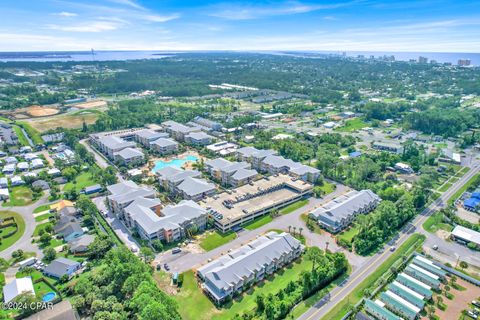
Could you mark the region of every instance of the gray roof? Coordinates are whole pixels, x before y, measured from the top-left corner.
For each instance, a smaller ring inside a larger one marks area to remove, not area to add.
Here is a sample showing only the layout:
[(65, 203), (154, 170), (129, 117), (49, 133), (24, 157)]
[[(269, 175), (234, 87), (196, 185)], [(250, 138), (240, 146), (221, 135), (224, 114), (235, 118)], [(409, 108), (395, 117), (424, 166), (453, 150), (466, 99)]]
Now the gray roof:
[(191, 132), (185, 137), (187, 137), (194, 140), (200, 140), (209, 139), (207, 140), (213, 139), (213, 137), (203, 132)]
[(79, 222), (74, 222), (66, 225), (63, 229), (58, 232), (60, 234), (64, 237), (68, 237), (70, 235), (74, 233), (78, 233), (83, 234), (83, 230)]
[(216, 159), (207, 160), (205, 163), (206, 166), (209, 166), (213, 168), (214, 169), (219, 170), (231, 165), (233, 163), (223, 158), (214, 158)]
[(215, 190), (215, 185), (212, 183), (210, 183), (203, 179), (199, 179), (191, 177), (187, 177), (176, 187), (184, 193), (189, 196), (193, 196), (208, 192)]
[(230, 166), (223, 167), (221, 171), (228, 174), (232, 174), (241, 169), (248, 169), (252, 166), (249, 163), (245, 162), (234, 162), (229, 165)]
[(51, 274), (60, 278), (61, 277), (66, 274), (67, 274), (67, 268), (74, 266), (78, 266), (79, 264), (80, 263), (66, 258), (60, 257), (51, 262), (44, 270), (45, 273)]
[(290, 169), (291, 172), (297, 174), (297, 175), (301, 175), (309, 173), (314, 174), (320, 173), (320, 170), (317, 169), (307, 165), (300, 164), (299, 166), (295, 167)]
[(454, 236), (469, 242), (476, 243), (474, 244), (480, 245), (480, 233), (471, 229), (466, 228), (462, 226), (457, 225), (453, 230), (452, 233)]
[(134, 147), (135, 143), (131, 141), (127, 141), (119, 137), (115, 136), (107, 136), (99, 135), (99, 137), (98, 138), (101, 144), (110, 149), (116, 149), (121, 148)]
[(352, 215), (358, 210), (375, 202), (382, 201), (372, 190), (367, 189), (359, 191), (354, 190), (346, 194), (336, 198), (321, 207), (316, 209), (309, 214), (327, 224), (336, 225), (344, 219), (346, 219)]
[(92, 243), (95, 239), (95, 236), (90, 234), (85, 234), (78, 238), (77, 238), (69, 243), (70, 248), (74, 251), (84, 247), (86, 247)]
[(199, 268), (198, 272), (203, 278), (208, 280), (205, 284), (207, 289), (217, 297), (222, 298), (222, 291), (227, 290), (231, 286), (247, 277), (254, 275), (256, 271), (260, 271), (277, 259), (283, 255), (302, 247), (300, 242), (287, 233), (278, 234), (275, 232), (270, 232), (239, 248)]
[(200, 130), (198, 128), (186, 126), (182, 124), (178, 123), (174, 121), (166, 121), (162, 123), (163, 126), (168, 127), (169, 130), (176, 132), (180, 132), (185, 134), (191, 132)]
[(244, 169), (242, 168), (238, 170), (232, 175), (232, 178), (235, 180), (241, 180), (250, 178), (254, 177), (258, 175), (258, 173), (256, 170), (252, 169)]
[(262, 162), (272, 167), (279, 168), (286, 168), (289, 170), (298, 166), (299, 166), (299, 164), (289, 159), (285, 159), (284, 157), (280, 156), (272, 155), (270, 155), (266, 157), (265, 158)]
[(160, 138), (164, 138), (169, 136), (168, 133), (162, 132), (157, 132), (149, 129), (145, 129), (143, 130), (142, 130), (135, 132), (135, 135), (141, 138), (147, 139), (150, 140), (154, 140)]
[(107, 189), (108, 190), (110, 194), (115, 195), (127, 192), (128, 191), (131, 189), (136, 189), (140, 187), (133, 181), (129, 180), (108, 186)]
[(206, 210), (193, 201), (188, 200), (184, 200), (175, 205), (169, 205), (162, 209), (162, 216), (158, 216), (157, 214), (147, 207), (140, 205), (129, 208), (132, 212), (131, 217), (146, 233), (151, 234), (163, 229), (164, 230), (170, 230), (180, 228), (185, 223), (206, 214)]
[(173, 171), (163, 171), (159, 175), (157, 170), (157, 174), (164, 179), (165, 179), (172, 183), (177, 184), (183, 182), (186, 178), (190, 177), (191, 178), (198, 177), (202, 176), (200, 172), (196, 170), (186, 170), (178, 169), (177, 173), (172, 170)]
[(34, 181), (32, 184), (33, 187), (37, 187), (42, 189), (44, 190), (49, 189), (49, 186), (48, 182), (47, 182), (43, 180), (36, 180), (38, 181)]
[(152, 145), (157, 145), (160, 147), (165, 147), (178, 145), (178, 143), (171, 139), (163, 138), (159, 138), (150, 143)]
[(145, 187), (138, 186), (135, 182), (129, 180), (127, 181), (121, 182), (107, 187), (107, 190), (110, 192), (111, 196), (109, 196), (110, 200), (114, 201), (118, 203), (128, 203), (133, 201), (138, 198), (145, 197), (154, 197), (156, 193), (155, 191)]
[(124, 159), (129, 159), (139, 157), (144, 157), (144, 153), (139, 150), (140, 149), (127, 147), (118, 152), (114, 153), (114, 156), (118, 155), (119, 156)]

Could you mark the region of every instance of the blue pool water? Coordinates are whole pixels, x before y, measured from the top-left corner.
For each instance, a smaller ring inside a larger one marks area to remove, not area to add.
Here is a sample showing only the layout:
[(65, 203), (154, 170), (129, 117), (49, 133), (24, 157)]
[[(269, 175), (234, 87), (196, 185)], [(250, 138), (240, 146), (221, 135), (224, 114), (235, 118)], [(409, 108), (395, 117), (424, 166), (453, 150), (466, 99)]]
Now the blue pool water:
[(166, 162), (161, 160), (158, 160), (155, 164), (154, 168), (152, 170), (153, 173), (165, 167), (171, 166), (175, 167), (180, 168), (187, 162), (190, 161), (195, 162), (199, 159), (197, 157), (190, 155), (186, 156), (186, 157), (178, 159), (174, 159), (170, 161)]
[(50, 292), (46, 294), (45, 294), (42, 299), (44, 303), (45, 302), (49, 302), (55, 299), (56, 295), (56, 293), (54, 292)]

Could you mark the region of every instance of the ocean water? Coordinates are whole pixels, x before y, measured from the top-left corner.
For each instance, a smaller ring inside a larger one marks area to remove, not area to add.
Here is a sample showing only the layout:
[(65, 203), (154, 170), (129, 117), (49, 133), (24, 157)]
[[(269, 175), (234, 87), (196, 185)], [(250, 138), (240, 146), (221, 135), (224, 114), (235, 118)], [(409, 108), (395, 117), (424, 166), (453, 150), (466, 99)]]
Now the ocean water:
[(34, 61), (38, 62), (53, 61), (116, 61), (129, 60), (152, 59), (159, 59), (170, 56), (175, 54), (177, 52), (151, 51), (94, 51), (94, 54), (90, 51), (78, 51), (74, 52), (66, 51), (64, 52), (0, 52), (0, 61), (4, 62), (9, 61)]

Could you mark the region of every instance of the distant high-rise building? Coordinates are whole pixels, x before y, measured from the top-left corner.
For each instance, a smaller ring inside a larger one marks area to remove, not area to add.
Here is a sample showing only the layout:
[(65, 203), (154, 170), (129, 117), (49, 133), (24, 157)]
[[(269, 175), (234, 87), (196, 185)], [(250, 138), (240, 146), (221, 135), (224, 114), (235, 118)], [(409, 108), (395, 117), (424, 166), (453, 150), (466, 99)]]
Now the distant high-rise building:
[(419, 56), (418, 61), (418, 63), (428, 63), (428, 59), (427, 57)]
[(370, 55), (369, 59), (370, 58), (372, 60), (376, 59), (375, 58), (375, 56), (374, 55)]
[(458, 62), (458, 66), (470, 66), (471, 62), (471, 60), (469, 59), (459, 59)]

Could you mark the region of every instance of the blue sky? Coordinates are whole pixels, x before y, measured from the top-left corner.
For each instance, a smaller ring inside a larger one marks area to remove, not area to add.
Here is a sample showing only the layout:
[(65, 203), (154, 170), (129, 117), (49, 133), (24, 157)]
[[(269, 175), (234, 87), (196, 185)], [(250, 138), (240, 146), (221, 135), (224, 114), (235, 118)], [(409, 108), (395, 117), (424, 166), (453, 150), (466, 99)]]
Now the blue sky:
[(71, 50), (157, 50), (316, 50), (339, 51), (418, 51), (445, 52), (480, 52), (480, 1), (428, 0), (421, 1), (399, 0), (388, 1), (358, 0), (331, 1), (216, 1), (120, 0), (1, 0), (0, 5), (0, 51)]

